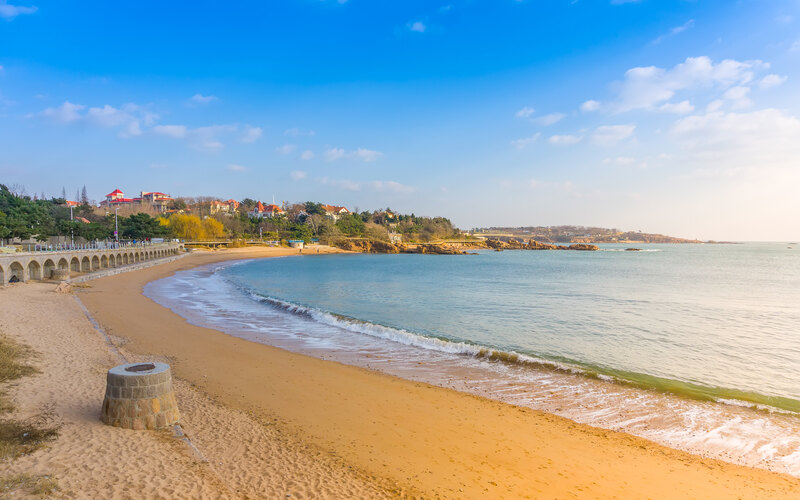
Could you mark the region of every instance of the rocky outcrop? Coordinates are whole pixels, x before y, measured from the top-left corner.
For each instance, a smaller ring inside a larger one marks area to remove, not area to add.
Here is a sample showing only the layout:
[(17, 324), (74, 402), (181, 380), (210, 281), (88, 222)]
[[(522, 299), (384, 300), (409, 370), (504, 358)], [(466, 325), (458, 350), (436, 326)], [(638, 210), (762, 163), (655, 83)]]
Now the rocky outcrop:
[(542, 243), (532, 239), (525, 243), (512, 239), (507, 242), (496, 240), (486, 240), (486, 247), (497, 250), (564, 250), (587, 251), (595, 251), (599, 249), (596, 245), (588, 244), (584, 243), (574, 244), (567, 246)]

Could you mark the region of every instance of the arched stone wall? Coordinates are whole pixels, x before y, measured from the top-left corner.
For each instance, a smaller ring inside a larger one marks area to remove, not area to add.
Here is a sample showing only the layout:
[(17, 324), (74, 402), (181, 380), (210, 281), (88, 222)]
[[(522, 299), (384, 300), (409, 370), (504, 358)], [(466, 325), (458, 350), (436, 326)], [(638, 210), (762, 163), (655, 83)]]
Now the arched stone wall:
[(58, 262), (58, 269), (63, 270), (69, 270), (70, 266), (69, 263), (66, 258), (61, 258)]
[(107, 255), (102, 255), (100, 259), (100, 268), (108, 268), (109, 266), (109, 260)]
[(27, 281), (27, 277), (24, 269), (22, 265), (17, 261), (10, 263), (8, 271), (8, 277), (9, 283), (14, 276), (18, 281), (23, 282)]
[(0, 264), (0, 286), (5, 285), (5, 275), (3, 267)]
[(91, 270), (91, 264), (90, 260), (88, 256), (84, 256), (81, 260), (81, 272), (90, 272)]
[(92, 257), (91, 262), (91, 269), (92, 271), (99, 270), (100, 268), (100, 261), (99, 259), (96, 255)]
[(52, 273), (56, 268), (55, 262), (51, 259), (46, 259), (42, 267), (43, 268), (43, 272), (42, 276), (46, 279), (48, 279), (51, 277)]
[(116, 258), (114, 254), (110, 254), (108, 258), (108, 265), (113, 268), (116, 267)]
[(70, 270), (73, 272), (80, 272), (80, 261), (77, 257), (73, 257), (70, 261)]
[(31, 260), (28, 264), (27, 275), (28, 273), (28, 279), (35, 280), (42, 280), (42, 268), (40, 264), (35, 260)]

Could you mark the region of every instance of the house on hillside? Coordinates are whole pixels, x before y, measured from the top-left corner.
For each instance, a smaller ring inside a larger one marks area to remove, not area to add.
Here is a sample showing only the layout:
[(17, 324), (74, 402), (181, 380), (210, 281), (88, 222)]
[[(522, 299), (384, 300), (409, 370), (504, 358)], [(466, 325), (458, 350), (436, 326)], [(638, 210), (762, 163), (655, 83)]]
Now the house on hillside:
[(322, 207), (325, 212), (325, 216), (335, 221), (339, 219), (342, 216), (349, 215), (351, 212), (346, 208), (342, 206), (335, 206), (327, 205), (323, 204)]
[(140, 204), (147, 204), (152, 206), (161, 211), (166, 211), (168, 203), (173, 199), (166, 194), (159, 192), (141, 192), (139, 197), (133, 198), (125, 198), (124, 193), (118, 189), (117, 189), (106, 195), (106, 199), (100, 203), (100, 207), (116, 207)]
[(264, 205), (260, 200), (256, 205), (253, 210), (248, 213), (249, 217), (260, 218), (272, 218), (276, 216), (284, 215), (285, 211), (278, 206), (274, 204), (270, 204)]
[(234, 214), (238, 208), (240, 204), (237, 200), (230, 199), (226, 201), (213, 200), (215, 201), (208, 202), (208, 206), (210, 214), (213, 215), (219, 213), (230, 215)]

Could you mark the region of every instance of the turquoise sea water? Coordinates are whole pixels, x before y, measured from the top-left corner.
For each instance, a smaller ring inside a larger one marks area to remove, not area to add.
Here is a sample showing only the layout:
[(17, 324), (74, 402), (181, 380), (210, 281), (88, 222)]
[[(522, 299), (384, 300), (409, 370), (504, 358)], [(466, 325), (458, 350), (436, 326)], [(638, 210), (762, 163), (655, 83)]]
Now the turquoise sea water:
[(186, 272), (150, 285), (145, 292), (193, 321), (253, 340), (542, 409), (585, 422), (635, 433), (673, 446), (734, 461), (800, 474), (800, 353), (800, 246), (774, 243), (730, 245), (645, 245), (642, 252), (625, 252), (623, 246), (605, 245), (599, 252), (533, 251), (482, 252), (469, 256), (403, 255), (338, 255), (256, 260)]

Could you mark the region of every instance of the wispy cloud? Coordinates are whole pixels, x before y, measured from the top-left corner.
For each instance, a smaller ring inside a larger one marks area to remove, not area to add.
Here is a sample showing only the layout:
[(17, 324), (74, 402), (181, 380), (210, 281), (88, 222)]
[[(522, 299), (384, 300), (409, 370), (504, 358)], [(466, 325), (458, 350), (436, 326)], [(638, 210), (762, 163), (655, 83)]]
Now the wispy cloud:
[(682, 25), (674, 27), (665, 34), (658, 37), (651, 42), (653, 44), (659, 44), (667, 38), (674, 36), (681, 33), (694, 26), (695, 22), (694, 19), (690, 19)]
[(260, 127), (255, 127), (248, 125), (246, 125), (243, 132), (240, 142), (247, 143), (252, 143), (256, 141), (261, 137), (263, 132)]
[(206, 96), (198, 93), (191, 97), (191, 102), (198, 104), (207, 104), (214, 101), (218, 100), (217, 96), (209, 95)]
[(14, 5), (7, 3), (7, 0), (0, 0), (0, 18), (13, 19), (19, 15), (27, 14), (31, 14), (37, 11), (39, 9), (35, 6), (29, 6), (31, 7)]
[(595, 111), (599, 110), (600, 106), (599, 102), (595, 100), (588, 100), (581, 104), (580, 108), (582, 111), (589, 112)]
[(658, 110), (658, 106), (671, 100), (678, 92), (706, 88), (727, 89), (734, 86), (746, 84), (753, 80), (755, 71), (769, 66), (760, 60), (748, 61), (739, 61), (728, 59), (715, 63), (706, 56), (688, 58), (683, 62), (670, 69), (666, 69), (653, 66), (632, 68), (626, 72), (624, 80), (617, 85), (618, 90), (616, 100), (608, 105), (608, 109), (618, 113), (636, 110)]
[(610, 146), (615, 145), (621, 141), (626, 139), (632, 136), (636, 127), (634, 124), (628, 124), (624, 125), (601, 126), (596, 128), (591, 138), (592, 143), (603, 146)]
[(515, 148), (519, 149), (523, 149), (530, 144), (534, 142), (539, 138), (541, 134), (537, 132), (531, 136), (525, 138), (517, 139), (510, 142)]
[(290, 175), (291, 179), (296, 180), (301, 180), (307, 177), (307, 173), (303, 171), (295, 170), (290, 173)]
[(529, 118), (532, 114), (536, 113), (535, 112), (534, 108), (526, 106), (521, 109), (514, 114), (518, 118)]
[(55, 123), (64, 124), (80, 123), (97, 126), (103, 128), (117, 128), (119, 137), (127, 137), (142, 135), (142, 126), (150, 126), (154, 123), (158, 116), (145, 107), (130, 103), (117, 108), (107, 104), (101, 107), (91, 107), (66, 101), (59, 106), (47, 108), (36, 115), (28, 116), (39, 116)]
[(380, 180), (366, 181), (356, 181), (337, 179), (332, 179), (325, 177), (318, 179), (321, 184), (351, 191), (364, 191), (381, 192), (403, 194), (407, 194), (416, 191), (415, 187), (406, 185), (395, 181), (384, 181)]
[(248, 168), (244, 166), (236, 164), (228, 164), (225, 168), (229, 171), (238, 173), (245, 172), (249, 169)]
[(423, 33), (427, 30), (427, 26), (421, 21), (415, 21), (414, 22), (410, 22), (407, 26), (408, 30), (414, 32)]
[(548, 126), (556, 123), (560, 121), (568, 115), (563, 113), (555, 112), (556, 113), (551, 113), (535, 119), (534, 122), (541, 125)]
[(291, 137), (312, 136), (316, 135), (314, 130), (305, 130), (298, 128), (291, 128), (284, 131), (284, 135)]
[(285, 154), (289, 154), (292, 152), (296, 149), (296, 145), (292, 144), (285, 144), (275, 149), (275, 151), (280, 154), (287, 155)]
[(306, 150), (302, 152), (300, 156), (301, 160), (310, 160), (314, 158), (315, 156), (312, 150)]
[(548, 142), (555, 145), (559, 145), (563, 146), (576, 144), (584, 138), (582, 136), (568, 135), (553, 135), (548, 138)]
[(787, 76), (782, 76), (775, 74), (769, 74), (760, 80), (758, 84), (761, 89), (766, 89), (782, 85), (787, 79)]
[(363, 148), (359, 148), (349, 152), (341, 148), (330, 148), (325, 151), (324, 156), (327, 161), (334, 161), (342, 159), (355, 159), (367, 162), (373, 162), (379, 159), (383, 154), (380, 152)]

